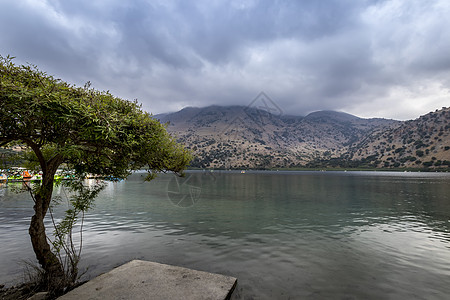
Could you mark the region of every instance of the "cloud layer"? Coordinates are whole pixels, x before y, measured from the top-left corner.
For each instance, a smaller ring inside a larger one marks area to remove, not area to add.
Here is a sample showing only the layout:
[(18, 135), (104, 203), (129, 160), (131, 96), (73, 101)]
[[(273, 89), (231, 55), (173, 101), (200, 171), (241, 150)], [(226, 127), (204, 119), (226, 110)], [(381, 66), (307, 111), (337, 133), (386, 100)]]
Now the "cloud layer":
[(255, 0), (175, 1), (124, 1), (114, 0), (104, 1), (32, 0), (26, 1), (0, 0), (0, 54), (17, 56), (16, 62), (37, 64), (40, 68), (64, 80), (80, 85), (90, 80), (97, 89), (108, 90), (120, 97), (139, 100), (147, 111), (158, 113), (177, 110), (189, 106), (248, 104), (263, 90), (285, 113), (303, 115), (309, 112), (323, 109), (344, 111), (365, 117), (383, 117), (401, 119), (409, 119), (450, 104), (450, 2), (446, 0), (423, 1), (419, 0), (354, 1), (350, 0), (259, 1)]

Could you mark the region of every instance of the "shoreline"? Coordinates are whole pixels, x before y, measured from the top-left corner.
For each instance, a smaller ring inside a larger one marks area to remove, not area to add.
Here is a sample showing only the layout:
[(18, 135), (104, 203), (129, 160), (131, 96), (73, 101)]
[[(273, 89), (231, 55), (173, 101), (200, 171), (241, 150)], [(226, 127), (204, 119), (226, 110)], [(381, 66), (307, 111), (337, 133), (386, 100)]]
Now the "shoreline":
[(361, 168), (284, 168), (262, 169), (240, 169), (242, 168), (225, 169), (205, 168), (207, 169), (193, 168), (189, 168), (185, 171), (191, 171), (214, 172), (253, 172), (299, 172), (367, 172), (402, 173), (446, 173), (450, 172), (450, 169), (412, 169), (408, 168), (404, 169), (387, 169), (381, 168), (377, 169)]

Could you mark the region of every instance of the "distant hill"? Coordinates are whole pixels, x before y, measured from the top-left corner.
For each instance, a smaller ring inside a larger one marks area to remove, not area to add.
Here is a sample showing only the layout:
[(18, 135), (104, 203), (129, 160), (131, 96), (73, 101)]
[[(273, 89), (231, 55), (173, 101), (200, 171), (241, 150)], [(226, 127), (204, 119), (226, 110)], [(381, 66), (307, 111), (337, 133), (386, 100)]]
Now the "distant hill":
[(191, 165), (200, 168), (273, 168), (306, 166), (312, 162), (324, 161), (332, 159), (342, 159), (346, 154), (349, 158), (349, 150), (375, 132), (380, 132), (401, 125), (399, 121), (378, 118), (370, 119), (364, 119), (343, 112), (327, 111), (314, 112), (304, 117), (274, 114), (267, 111), (251, 107), (235, 106), (211, 106), (203, 108), (188, 107), (178, 112), (154, 116), (161, 121), (169, 123), (168, 130), (175, 135), (183, 143), (194, 152), (195, 158)]
[(352, 160), (364, 160), (377, 167), (429, 167), (440, 168), (444, 167), (448, 168), (450, 164), (450, 108), (443, 108), (410, 121), (402, 122), (396, 126), (388, 128), (381, 128), (372, 132), (367, 136), (352, 145), (349, 150), (348, 158)]

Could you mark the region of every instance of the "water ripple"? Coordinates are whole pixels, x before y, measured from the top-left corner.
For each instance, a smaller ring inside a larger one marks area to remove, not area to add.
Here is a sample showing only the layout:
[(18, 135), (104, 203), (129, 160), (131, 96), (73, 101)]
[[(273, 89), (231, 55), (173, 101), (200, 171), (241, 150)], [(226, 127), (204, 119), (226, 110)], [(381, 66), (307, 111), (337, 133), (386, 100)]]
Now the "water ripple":
[[(309, 172), (270, 174), (249, 171), (250, 174), (224, 173), (209, 182), (202, 176), (201, 197), (193, 207), (181, 208), (173, 205), (167, 195), (168, 176), (147, 185), (133, 179), (109, 185), (85, 220), (84, 245), (81, 268), (90, 266), (88, 275), (93, 276), (134, 258), (145, 259), (235, 276), (240, 280), (234, 299), (381, 299), (388, 298), (395, 299), (426, 298), (445, 299), (450, 293), (450, 205), (448, 198), (450, 191), (450, 177), (430, 175), (356, 173), (352, 172), (323, 174)], [(9, 262), (19, 257), (32, 257), (27, 229), (32, 210), (29, 200), (14, 198), (5, 194), (0, 199), (0, 267), (2, 274), (1, 281), (5, 281), (18, 269)]]

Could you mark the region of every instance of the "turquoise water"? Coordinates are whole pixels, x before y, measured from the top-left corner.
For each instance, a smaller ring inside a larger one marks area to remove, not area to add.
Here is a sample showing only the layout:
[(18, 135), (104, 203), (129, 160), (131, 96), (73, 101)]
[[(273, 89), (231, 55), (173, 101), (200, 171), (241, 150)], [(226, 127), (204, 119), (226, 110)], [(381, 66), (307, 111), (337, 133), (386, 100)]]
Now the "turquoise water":
[[(143, 183), (141, 174), (134, 174), (129, 180), (108, 185), (96, 202), (96, 206), (87, 216), (83, 238), (82, 268), (89, 266), (86, 278), (95, 276), (132, 259), (143, 259), (229, 275), (237, 277), (239, 282), (232, 299), (447, 299), (450, 292), (450, 173), (326, 172), (207, 172), (189, 172), (184, 180), (165, 174), (151, 183)], [(2, 188), (0, 194), (0, 282), (8, 282), (21, 276), (20, 259), (34, 259), (26, 229), (32, 213), (32, 202), (26, 194), (14, 195), (9, 188)], [(64, 197), (65, 191), (57, 188), (56, 193)]]

